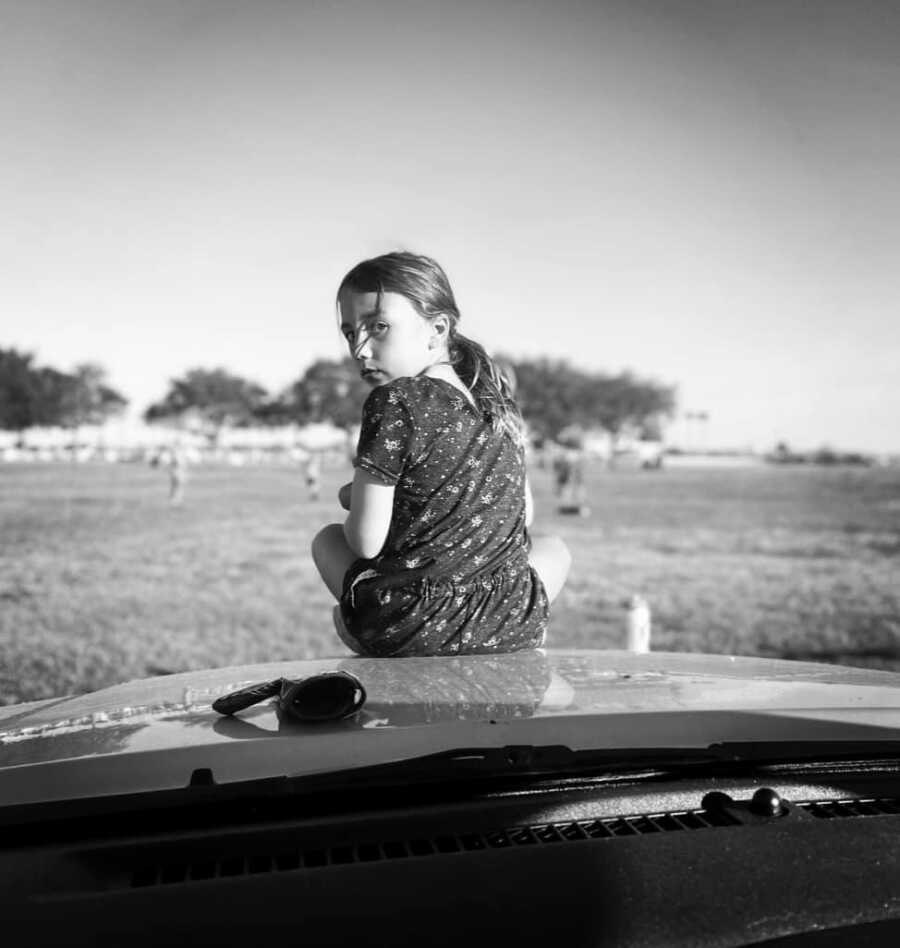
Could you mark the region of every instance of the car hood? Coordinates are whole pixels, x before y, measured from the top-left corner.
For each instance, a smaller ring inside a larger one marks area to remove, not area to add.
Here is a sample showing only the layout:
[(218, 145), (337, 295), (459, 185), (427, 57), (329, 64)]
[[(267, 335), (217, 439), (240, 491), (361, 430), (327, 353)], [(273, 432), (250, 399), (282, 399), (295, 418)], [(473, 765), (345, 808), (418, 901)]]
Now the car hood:
[[(342, 658), (262, 664), (188, 672), (134, 681), (87, 694), (0, 708), (0, 805), (184, 788), (197, 770), (209, 770), (216, 784), (276, 776), (313, 774), (402, 760), (456, 748), (562, 744), (574, 749), (697, 749), (724, 742), (823, 741), (862, 742), (900, 740), (900, 674), (857, 668), (735, 656), (580, 650), (539, 650), (502, 655), (393, 659)], [(352, 672), (363, 682), (368, 697), (363, 708), (349, 720), (305, 725), (285, 718), (272, 701), (257, 705), (228, 718), (210, 708), (215, 698), (247, 685), (280, 677), (297, 679), (336, 669)]]

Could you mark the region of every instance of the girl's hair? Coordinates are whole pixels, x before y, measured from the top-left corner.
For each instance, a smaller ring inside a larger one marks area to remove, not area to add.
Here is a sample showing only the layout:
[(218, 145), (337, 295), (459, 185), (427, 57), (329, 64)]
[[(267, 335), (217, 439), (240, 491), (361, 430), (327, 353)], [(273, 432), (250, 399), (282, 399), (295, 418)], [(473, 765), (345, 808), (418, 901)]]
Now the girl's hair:
[(404, 251), (396, 251), (363, 261), (350, 270), (342, 280), (337, 295), (346, 289), (356, 292), (376, 292), (379, 297), (387, 291), (405, 296), (423, 318), (432, 319), (440, 314), (446, 316), (450, 322), (448, 347), (450, 362), (471, 393), (478, 407), (489, 419), (494, 430), (507, 432), (519, 443), (523, 438), (522, 418), (515, 401), (512, 381), (479, 344), (458, 331), (460, 315), (448, 278), (438, 263), (429, 257)]

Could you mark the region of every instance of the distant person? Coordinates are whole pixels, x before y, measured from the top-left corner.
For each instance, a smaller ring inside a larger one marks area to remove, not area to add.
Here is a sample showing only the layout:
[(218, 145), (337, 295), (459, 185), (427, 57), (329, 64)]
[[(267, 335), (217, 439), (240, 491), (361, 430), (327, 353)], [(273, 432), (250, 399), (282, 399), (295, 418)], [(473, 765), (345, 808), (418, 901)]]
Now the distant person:
[(321, 454), (319, 451), (311, 450), (308, 454), (305, 463), (305, 478), (309, 499), (317, 502), (320, 496), (321, 482), (321, 465), (322, 467)]
[(590, 512), (585, 502), (585, 486), (584, 482), (585, 462), (585, 453), (583, 441), (580, 436), (564, 435), (559, 440), (553, 462), (554, 478), (560, 513), (587, 516)]
[(168, 473), (169, 481), (169, 494), (168, 498), (170, 506), (179, 506), (183, 503), (184, 489), (187, 478), (187, 459), (182, 448), (177, 445), (164, 449), (162, 456), (162, 464)]
[(572, 474), (572, 467), (571, 460), (567, 451), (558, 449), (553, 460), (553, 468), (556, 496), (562, 500), (571, 480)]
[(325, 526), (313, 540), (312, 555), (325, 584), (336, 598), (335, 623), (342, 641), (359, 655), (408, 656), (512, 651), (540, 646), (545, 640), (550, 604), (565, 582), (571, 558), (565, 544), (556, 537), (529, 537), (532, 503), (526, 471), (522, 420), (506, 379), (481, 346), (458, 332), (459, 312), (445, 272), (431, 258), (397, 251), (358, 264), (343, 278), (337, 297), (341, 331), (364, 379), (373, 386), (363, 408), (353, 481), (339, 490), (339, 501), (349, 512), (344, 523)]

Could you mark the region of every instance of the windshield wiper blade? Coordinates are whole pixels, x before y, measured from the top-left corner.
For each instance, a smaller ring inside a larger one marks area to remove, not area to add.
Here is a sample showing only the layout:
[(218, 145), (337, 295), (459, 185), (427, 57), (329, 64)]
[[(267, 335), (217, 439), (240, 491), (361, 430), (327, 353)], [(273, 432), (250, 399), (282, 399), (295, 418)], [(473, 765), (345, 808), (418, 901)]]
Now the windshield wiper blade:
[(438, 781), (495, 778), (641, 775), (692, 772), (749, 770), (781, 764), (900, 758), (900, 741), (805, 741), (722, 742), (699, 747), (573, 749), (565, 745), (512, 745), (494, 748), (459, 748), (412, 758), (318, 774), (287, 777), (294, 788), (309, 791), (343, 785), (352, 780), (365, 780), (367, 784), (401, 782), (418, 784)]
[(708, 750), (724, 762), (741, 762), (757, 764), (796, 763), (815, 761), (862, 760), (893, 757), (900, 758), (900, 740), (824, 740), (750, 741), (740, 742), (732, 741), (710, 744)]
[(495, 748), (459, 748), (412, 758), (312, 775), (300, 775), (289, 778), (296, 788), (312, 791), (358, 779), (368, 784), (399, 782), (420, 784), (435, 781), (499, 778), (573, 776), (590, 772), (598, 775), (678, 769), (714, 765), (722, 761), (720, 754), (703, 749), (619, 749), (575, 750), (565, 745), (511, 745)]

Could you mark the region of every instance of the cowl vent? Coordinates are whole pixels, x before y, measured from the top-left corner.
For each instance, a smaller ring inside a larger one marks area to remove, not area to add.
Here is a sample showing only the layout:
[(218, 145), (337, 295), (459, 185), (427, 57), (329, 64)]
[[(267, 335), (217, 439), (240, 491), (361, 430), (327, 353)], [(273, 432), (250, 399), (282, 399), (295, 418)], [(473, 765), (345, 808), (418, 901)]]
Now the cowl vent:
[(794, 805), (804, 810), (813, 816), (822, 819), (830, 819), (878, 815), (893, 815), (900, 814), (900, 800), (896, 799), (886, 798), (882, 799), (849, 799), (830, 801), (801, 802)]
[[(409, 859), (458, 853), (601, 839), (608, 839), (744, 825), (739, 819), (725, 811), (698, 809), (692, 810), (509, 827), (488, 832), (461, 833), (393, 840), (350, 842), (335, 846), (274, 851), (252, 850), (228, 854), (214, 860), (180, 862), (173, 860), (143, 866), (132, 873), (130, 887), (141, 887), (305, 869), (309, 870), (356, 863), (369, 863), (387, 860)], [(900, 799), (843, 799), (799, 802), (791, 805), (822, 819), (900, 814)]]
[(131, 887), (140, 887), (302, 869), (315, 869), (336, 865), (416, 858), (456, 853), (597, 839), (609, 839), (650, 834), (696, 830), (738, 824), (729, 814), (700, 810), (626, 816), (615, 818), (548, 823), (505, 828), (487, 832), (450, 834), (404, 839), (351, 843), (329, 847), (272, 852), (248, 852), (227, 855), (213, 861), (170, 862), (140, 867), (132, 874)]

